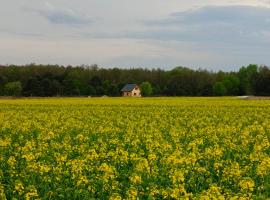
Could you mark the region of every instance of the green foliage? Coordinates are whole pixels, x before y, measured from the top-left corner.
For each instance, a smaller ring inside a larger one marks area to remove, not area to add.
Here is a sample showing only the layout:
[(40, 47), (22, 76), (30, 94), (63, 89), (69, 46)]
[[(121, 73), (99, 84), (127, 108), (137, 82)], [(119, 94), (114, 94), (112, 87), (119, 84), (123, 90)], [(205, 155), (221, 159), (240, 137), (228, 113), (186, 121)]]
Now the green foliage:
[(22, 91), (22, 87), (21, 82), (17, 81), (18, 82), (10, 82), (6, 83), (4, 87), (4, 91), (7, 96), (20, 96)]
[(225, 96), (227, 92), (227, 90), (223, 83), (221, 82), (216, 82), (213, 87), (213, 89), (214, 95), (219, 96)]
[(142, 96), (151, 96), (152, 95), (152, 91), (153, 91), (151, 83), (147, 82), (143, 82), (140, 86)]
[(4, 95), (4, 87), (5, 85), (8, 81), (6, 77), (1, 75), (0, 76), (0, 95)]
[(144, 69), (140, 68), (134, 69), (119, 69), (121, 68), (105, 69), (99, 68), (95, 65), (89, 66), (84, 65), (75, 67), (70, 66), (66, 67), (55, 65), (41, 65), (32, 64), (24, 66), (0, 66), (0, 95), (10, 95), (5, 92), (4, 86), (9, 82), (21, 82), (22, 90), (20, 95), (27, 96), (100, 96), (106, 95), (109, 96), (120, 96), (122, 87), (128, 83), (138, 83), (147, 82), (151, 83), (152, 92), (149, 94), (147, 91), (146, 96), (150, 95), (159, 96), (203, 96), (224, 95), (224, 90), (226, 95), (270, 95), (270, 77), (269, 73), (270, 69), (266, 66), (260, 67), (256, 65), (250, 65), (246, 67), (242, 67), (238, 72), (222, 72), (224, 71), (214, 72), (200, 69), (195, 70), (184, 67), (177, 67), (171, 70), (167, 71), (160, 69)]
[(258, 75), (257, 73), (255, 77), (254, 75), (254, 81), (253, 79), (254, 87), (254, 91), (255, 95), (266, 96), (270, 95), (270, 71), (267, 67), (263, 66), (264, 67), (260, 67), (259, 70)]
[(238, 77), (231, 75), (230, 76), (226, 76), (222, 82), (226, 89), (227, 93), (227, 95), (237, 95), (239, 92), (240, 81)]
[(250, 65), (246, 67), (243, 67), (239, 70), (238, 74), (240, 81), (240, 92), (241, 94), (245, 94), (249, 95), (254, 94), (254, 81), (253, 83), (254, 78), (258, 72), (258, 66), (256, 65)]

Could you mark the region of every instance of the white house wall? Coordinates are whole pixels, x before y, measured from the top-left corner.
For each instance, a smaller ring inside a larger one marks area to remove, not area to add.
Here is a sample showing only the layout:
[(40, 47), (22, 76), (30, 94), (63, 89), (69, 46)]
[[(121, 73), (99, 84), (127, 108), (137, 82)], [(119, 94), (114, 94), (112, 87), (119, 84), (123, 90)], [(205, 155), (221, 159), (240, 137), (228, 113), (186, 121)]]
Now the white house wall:
[(133, 89), (132, 92), (132, 96), (137, 97), (141, 97), (141, 93), (140, 89), (135, 90), (137, 89)]

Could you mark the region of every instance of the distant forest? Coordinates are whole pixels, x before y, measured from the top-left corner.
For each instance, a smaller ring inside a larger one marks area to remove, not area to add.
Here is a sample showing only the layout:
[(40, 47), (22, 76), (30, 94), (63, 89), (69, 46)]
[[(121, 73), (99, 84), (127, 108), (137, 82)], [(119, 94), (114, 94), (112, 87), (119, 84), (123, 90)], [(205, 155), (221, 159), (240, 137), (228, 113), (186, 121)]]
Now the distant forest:
[(18, 66), (12, 65), (4, 66), (0, 66), (0, 96), (36, 96), (40, 97), (59, 96), (100, 96), (104, 95), (113, 96), (120, 96), (122, 87), (128, 83), (135, 83), (140, 84), (144, 82), (150, 82), (152, 89), (152, 96), (220, 96), (251, 95), (259, 95), (263, 96), (270, 95), (270, 68), (266, 66), (249, 65), (245, 67), (241, 67), (238, 72), (215, 72), (204, 70), (194, 70), (183, 67), (177, 67), (168, 71), (160, 69), (145, 69), (139, 68), (125, 69), (113, 68), (109, 69), (99, 68), (97, 65), (73, 67), (72, 66), (44, 65), (28, 64), (30, 65)]

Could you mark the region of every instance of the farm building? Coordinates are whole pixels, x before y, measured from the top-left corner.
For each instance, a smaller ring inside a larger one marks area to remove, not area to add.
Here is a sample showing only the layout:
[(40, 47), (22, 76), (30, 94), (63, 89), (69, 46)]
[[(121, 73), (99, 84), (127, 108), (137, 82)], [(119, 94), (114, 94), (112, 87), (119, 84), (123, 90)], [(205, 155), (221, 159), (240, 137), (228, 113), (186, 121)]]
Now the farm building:
[(140, 87), (136, 84), (127, 84), (122, 88), (121, 93), (122, 91), (122, 96), (127, 97), (141, 97), (141, 92)]

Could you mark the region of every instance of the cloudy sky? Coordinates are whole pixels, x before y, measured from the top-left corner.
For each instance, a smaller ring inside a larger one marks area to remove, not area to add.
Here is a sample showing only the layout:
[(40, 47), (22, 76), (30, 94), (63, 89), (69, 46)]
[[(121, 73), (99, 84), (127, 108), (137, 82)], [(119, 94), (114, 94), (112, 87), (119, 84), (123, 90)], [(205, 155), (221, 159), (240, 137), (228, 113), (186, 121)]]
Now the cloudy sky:
[(40, 64), (60, 64), (64, 65), (97, 64), (103, 67), (141, 67), (170, 69), (176, 66), (186, 66), (194, 68), (204, 68), (216, 70), (235, 70), (240, 66), (252, 63), (270, 65), (270, 0), (153, 0), (40, 0), (0, 0), (0, 64), (25, 64), (34, 62)]

